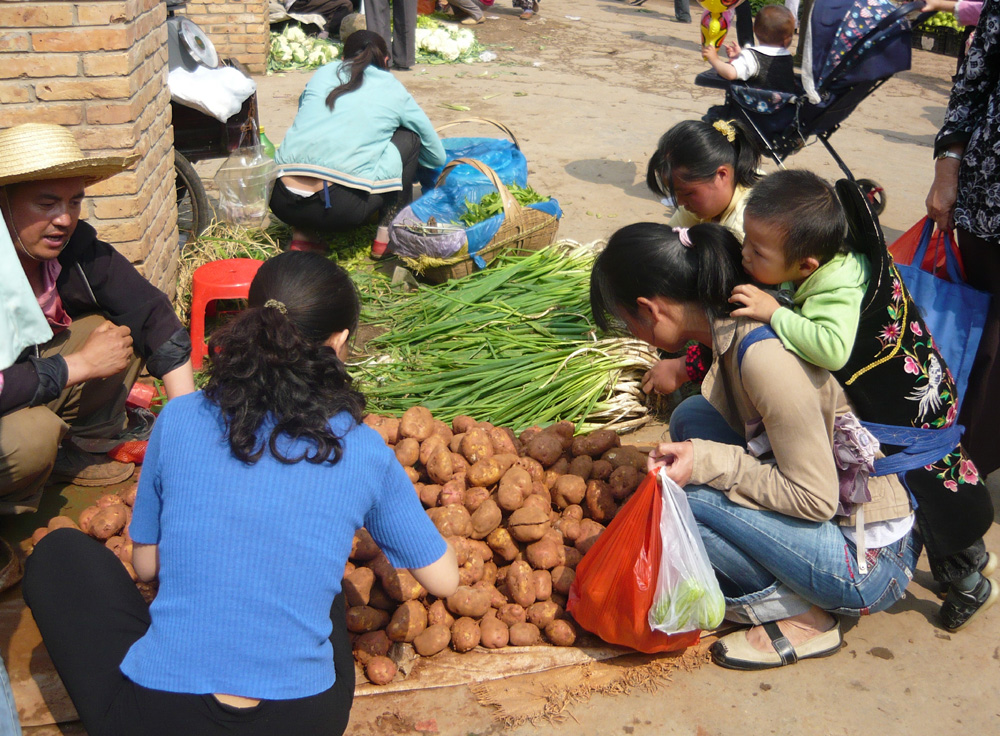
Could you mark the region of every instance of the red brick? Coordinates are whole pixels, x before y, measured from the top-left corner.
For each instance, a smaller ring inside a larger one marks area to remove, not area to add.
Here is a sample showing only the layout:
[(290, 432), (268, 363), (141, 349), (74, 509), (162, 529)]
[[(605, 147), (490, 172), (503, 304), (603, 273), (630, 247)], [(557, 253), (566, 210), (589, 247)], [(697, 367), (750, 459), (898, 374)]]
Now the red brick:
[(24, 54), (4, 58), (0, 66), (0, 79), (9, 79), (29, 77), (35, 78), (54, 77), (76, 77), (78, 73), (78, 56), (68, 54)]
[(118, 2), (87, 2), (77, 4), (77, 24), (81, 26), (103, 26), (126, 23), (132, 20), (137, 14), (138, 8), (134, 7), (134, 3)]
[(138, 66), (139, 60), (138, 55), (131, 51), (127, 53), (118, 52), (87, 54), (83, 56), (83, 71), (86, 76), (96, 77), (105, 76), (127, 76)]
[(30, 47), (30, 35), (26, 32), (20, 32), (12, 31), (10, 32), (0, 32), (0, 52), (21, 51), (28, 51)]
[(126, 77), (90, 79), (79, 80), (73, 79), (56, 79), (36, 84), (36, 94), (40, 100), (80, 100), (103, 99), (126, 99), (131, 96), (130, 79)]
[(31, 35), (33, 50), (38, 51), (73, 52), (115, 50), (129, 48), (131, 41), (129, 29), (121, 27), (99, 29), (89, 28), (64, 29), (57, 32), (33, 32)]
[(32, 103), (28, 105), (22, 106), (5, 105), (0, 110), (0, 128), (5, 128), (24, 123), (43, 121), (63, 125), (77, 125), (83, 120), (83, 109), (81, 104), (55, 104), (41, 105), (37, 103)]
[(13, 4), (0, 4), (0, 27), (11, 28), (46, 27), (68, 27), (73, 25), (73, 7), (68, 3), (32, 2), (21, 2)]
[(33, 90), (31, 85), (18, 81), (6, 81), (0, 83), (0, 104), (11, 104), (29, 102), (33, 99), (32, 94)]

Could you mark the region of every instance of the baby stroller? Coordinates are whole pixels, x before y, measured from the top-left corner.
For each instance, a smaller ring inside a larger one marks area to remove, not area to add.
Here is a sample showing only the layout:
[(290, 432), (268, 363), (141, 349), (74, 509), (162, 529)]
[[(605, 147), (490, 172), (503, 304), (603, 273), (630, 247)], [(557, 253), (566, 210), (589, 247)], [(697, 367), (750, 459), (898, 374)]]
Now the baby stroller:
[(804, 146), (809, 136), (814, 135), (825, 147), (849, 180), (856, 181), (877, 215), (884, 211), (886, 200), (884, 189), (872, 179), (855, 179), (851, 171), (829, 142), (831, 136), (862, 101), (897, 72), (910, 69), (911, 59), (911, 25), (906, 16), (921, 9), (923, 2), (910, 2), (898, 6), (888, 0), (816, 0), (806, 25), (801, 72), (795, 94), (751, 87), (741, 82), (730, 83), (711, 71), (700, 73), (694, 82), (700, 86), (726, 89), (725, 104), (710, 109), (705, 120), (740, 118), (755, 133), (764, 152), (778, 164)]

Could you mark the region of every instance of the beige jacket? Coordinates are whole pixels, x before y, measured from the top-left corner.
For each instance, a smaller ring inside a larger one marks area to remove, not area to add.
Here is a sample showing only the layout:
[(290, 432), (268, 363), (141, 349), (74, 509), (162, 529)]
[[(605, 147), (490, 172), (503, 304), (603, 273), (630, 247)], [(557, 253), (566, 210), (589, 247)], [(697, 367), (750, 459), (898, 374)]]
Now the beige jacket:
[[(716, 222), (730, 229), (742, 244), (744, 237), (743, 219), (746, 202), (750, 193), (750, 188), (737, 185), (733, 197), (725, 211), (721, 214)], [(678, 206), (668, 222), (670, 227), (690, 227), (712, 221), (701, 219), (682, 206)]]
[[(784, 349), (779, 339), (759, 341), (747, 349), (741, 370), (737, 363), (739, 341), (760, 324), (750, 320), (719, 319), (713, 325), (714, 362), (703, 383), (702, 394), (719, 411), (733, 429), (745, 436), (748, 423), (762, 419), (775, 456), (773, 461), (760, 461), (741, 447), (694, 439), (694, 463), (691, 483), (703, 484), (725, 492), (730, 500), (745, 507), (768, 509), (801, 519), (820, 521), (832, 519), (838, 506), (839, 485), (832, 444), (835, 417), (852, 410), (840, 386), (829, 372), (806, 362)], [(895, 475), (870, 478), (869, 483), (872, 501), (865, 505), (865, 523), (906, 517), (911, 510), (907, 493)], [(838, 522), (853, 525), (854, 519), (839, 518)]]

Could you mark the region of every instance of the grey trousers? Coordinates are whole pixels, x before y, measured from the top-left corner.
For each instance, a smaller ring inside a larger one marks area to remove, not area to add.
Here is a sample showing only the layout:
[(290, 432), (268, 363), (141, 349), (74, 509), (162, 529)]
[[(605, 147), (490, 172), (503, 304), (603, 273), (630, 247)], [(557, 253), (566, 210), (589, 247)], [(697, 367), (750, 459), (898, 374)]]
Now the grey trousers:
[(368, 30), (378, 33), (385, 40), (390, 53), (390, 64), (399, 67), (412, 67), (415, 62), (415, 36), (417, 13), (417, 0), (392, 0), (392, 21), (393, 31), (390, 37), (390, 0), (365, 0), (365, 12)]
[(484, 14), (482, 6), (477, 0), (448, 0), (448, 4), (453, 8), (470, 17), (476, 19), (482, 18)]

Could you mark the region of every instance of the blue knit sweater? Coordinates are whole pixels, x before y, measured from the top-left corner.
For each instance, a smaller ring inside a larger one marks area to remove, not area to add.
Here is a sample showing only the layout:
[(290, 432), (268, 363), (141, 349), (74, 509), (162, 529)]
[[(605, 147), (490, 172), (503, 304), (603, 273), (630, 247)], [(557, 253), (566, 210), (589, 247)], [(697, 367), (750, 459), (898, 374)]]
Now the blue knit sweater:
[[(151, 626), (126, 654), (120, 670), (135, 683), (151, 689), (197, 694), (224, 693), (259, 699), (289, 699), (310, 696), (329, 689), (335, 681), (329, 610), (340, 585), (356, 528), (366, 527), (395, 567), (410, 568), (427, 566), (444, 555), (446, 544), (422, 508), (407, 475), (377, 433), (342, 413), (330, 421), (336, 433), (343, 436), (343, 457), (336, 465), (302, 462), (285, 466), (266, 453), (254, 466), (244, 464), (231, 455), (220, 411), (199, 392), (172, 400), (158, 418), (148, 446), (129, 532), (135, 542), (160, 545), (160, 590), (151, 607)], [(301, 444), (287, 440), (282, 450), (293, 457)]]

